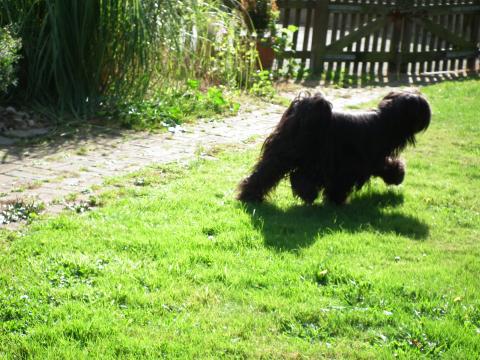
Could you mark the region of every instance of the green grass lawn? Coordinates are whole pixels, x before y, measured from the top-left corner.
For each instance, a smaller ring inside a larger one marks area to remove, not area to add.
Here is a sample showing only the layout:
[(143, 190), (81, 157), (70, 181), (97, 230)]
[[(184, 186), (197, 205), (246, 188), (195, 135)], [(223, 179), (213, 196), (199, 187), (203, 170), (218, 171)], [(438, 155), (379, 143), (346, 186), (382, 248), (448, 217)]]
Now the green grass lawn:
[(480, 355), (480, 121), (478, 116), (480, 80), (471, 80), (424, 87), (423, 91), (431, 101), (434, 114), (430, 129), (418, 137), (418, 146), (405, 152), (408, 165), (406, 181), (400, 188), (388, 188), (376, 179), (341, 208), (318, 202), (309, 208), (293, 198), (287, 184), (282, 184), (265, 205), (245, 206), (234, 200), (236, 183), (247, 173), (259, 151), (228, 149), (218, 154), (218, 161), (195, 161), (187, 167), (174, 165), (149, 169), (130, 177), (110, 181), (118, 187), (104, 196), (105, 206), (81, 215), (67, 213), (48, 220), (37, 220), (23, 232), (0, 233), (0, 358), (14, 359), (103, 358), (322, 358), (416, 358), (478, 359)]

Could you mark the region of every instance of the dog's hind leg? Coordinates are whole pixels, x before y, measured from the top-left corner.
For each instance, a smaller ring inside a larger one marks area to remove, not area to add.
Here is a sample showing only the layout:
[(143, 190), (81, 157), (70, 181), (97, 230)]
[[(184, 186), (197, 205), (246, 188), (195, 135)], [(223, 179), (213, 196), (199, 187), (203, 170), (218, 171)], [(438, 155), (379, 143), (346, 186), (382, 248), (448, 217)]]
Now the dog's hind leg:
[(240, 182), (239, 187), (239, 193), (237, 197), (238, 200), (246, 202), (261, 202), (271, 189), (273, 189), (279, 182), (291, 169), (286, 163), (278, 159), (277, 160), (269, 159), (261, 159), (255, 166), (254, 170), (251, 175)]
[(341, 205), (345, 204), (348, 197), (352, 191), (354, 187), (354, 182), (348, 181), (345, 179), (340, 179), (333, 184), (326, 186), (324, 190), (324, 196), (327, 200), (336, 204), (337, 205)]
[(303, 200), (307, 204), (312, 204), (318, 196), (319, 190), (317, 185), (313, 179), (304, 171), (298, 169), (290, 173), (290, 181), (293, 194), (297, 196)]

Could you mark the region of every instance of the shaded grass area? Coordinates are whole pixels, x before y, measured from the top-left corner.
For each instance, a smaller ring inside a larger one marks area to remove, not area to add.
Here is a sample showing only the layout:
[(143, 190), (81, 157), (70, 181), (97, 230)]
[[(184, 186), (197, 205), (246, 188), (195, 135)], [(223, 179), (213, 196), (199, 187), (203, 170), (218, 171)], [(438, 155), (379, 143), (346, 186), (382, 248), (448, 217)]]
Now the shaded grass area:
[(82, 215), (66, 214), (33, 224), (23, 233), (2, 233), (0, 243), (0, 357), (41, 358), (323, 358), (421, 358), (477, 359), (480, 355), (479, 243), (480, 133), (476, 106), (480, 93), (479, 80), (442, 84), (423, 89), (432, 103), (434, 116), (430, 130), (419, 137), (418, 147), (405, 152), (409, 170), (403, 186), (391, 189), (376, 180), (354, 196), (346, 207), (337, 207), (319, 202), (308, 208), (293, 198), (287, 184), (283, 183), (266, 204), (245, 206), (234, 200), (234, 188), (253, 162), (258, 152), (226, 151), (215, 161), (196, 161), (187, 166), (174, 165), (151, 168), (126, 178), (110, 180), (118, 189), (103, 196), (104, 207)]

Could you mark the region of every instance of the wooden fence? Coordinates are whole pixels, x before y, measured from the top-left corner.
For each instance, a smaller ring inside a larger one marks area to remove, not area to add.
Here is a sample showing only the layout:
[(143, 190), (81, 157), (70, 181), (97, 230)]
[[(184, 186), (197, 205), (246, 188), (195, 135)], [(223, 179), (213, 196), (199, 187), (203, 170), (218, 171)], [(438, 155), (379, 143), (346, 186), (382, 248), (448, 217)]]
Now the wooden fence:
[(404, 73), (419, 74), (432, 72), (474, 69), (478, 68), (480, 33), (480, 0), (276, 0), (281, 12), (280, 21), (283, 28), (293, 24), (300, 29), (293, 36), (293, 51), (285, 55), (298, 60), (302, 66), (308, 68), (314, 73), (331, 70), (341, 70), (350, 75), (357, 75), (367, 72), (382, 74), (391, 73)]

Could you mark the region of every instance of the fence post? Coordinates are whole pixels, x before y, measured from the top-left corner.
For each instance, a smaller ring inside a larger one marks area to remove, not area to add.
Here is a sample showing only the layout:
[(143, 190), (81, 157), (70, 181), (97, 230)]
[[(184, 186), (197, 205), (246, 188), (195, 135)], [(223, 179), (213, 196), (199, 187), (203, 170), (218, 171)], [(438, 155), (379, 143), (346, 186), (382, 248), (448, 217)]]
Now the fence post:
[[(480, 41), (479, 35), (480, 23), (480, 14), (477, 13), (472, 15), (471, 19), (471, 29), (470, 40), (473, 44), (477, 46), (477, 45)], [(470, 58), (467, 62), (467, 70), (474, 71), (476, 71), (476, 63), (478, 58), (478, 54)]]
[[(402, 22), (402, 26), (401, 49), (400, 53), (405, 54), (410, 52), (410, 45), (412, 34), (412, 29), (413, 23), (408, 21), (406, 17), (403, 17)], [(408, 63), (403, 60), (401, 56), (398, 56), (397, 60), (401, 63), (399, 65), (399, 70), (401, 74), (406, 74), (408, 70)]]
[(318, 75), (322, 73), (323, 69), (323, 57), (326, 46), (326, 40), (328, 28), (329, 10), (328, 11), (329, 0), (317, 0), (315, 4), (313, 31), (312, 38), (311, 61), (310, 67), (313, 75)]
[(401, 61), (402, 63), (401, 54), (401, 50), (402, 43), (403, 33), (405, 29), (405, 24), (404, 17), (397, 15), (394, 20), (393, 25), (393, 31), (390, 48), (390, 52), (393, 56), (393, 60), (389, 62), (388, 67), (388, 73), (394, 73), (398, 76), (401, 70)]

